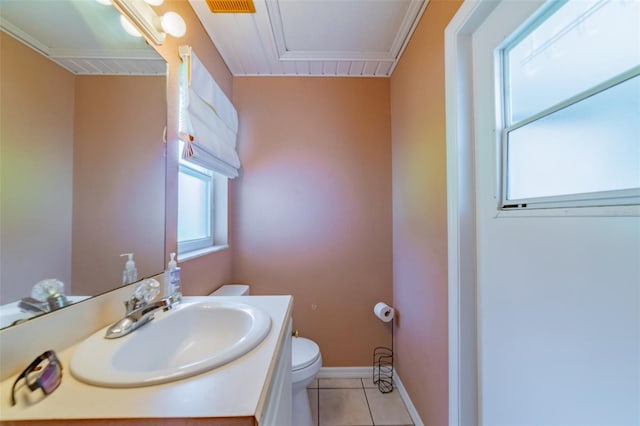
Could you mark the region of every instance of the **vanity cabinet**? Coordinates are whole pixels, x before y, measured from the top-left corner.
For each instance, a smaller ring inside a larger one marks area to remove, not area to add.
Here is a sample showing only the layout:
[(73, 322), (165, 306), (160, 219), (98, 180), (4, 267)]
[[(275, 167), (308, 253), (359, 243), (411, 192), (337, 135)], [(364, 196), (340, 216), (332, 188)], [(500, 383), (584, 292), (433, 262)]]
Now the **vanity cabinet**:
[(291, 349), (292, 341), (292, 327), (291, 320), (289, 320), (284, 344), (280, 347), (280, 353), (278, 354), (276, 367), (268, 390), (262, 418), (258, 419), (259, 426), (292, 426), (292, 353)]
[[(12, 384), (20, 371), (12, 367), (12, 373), (4, 375), (0, 385), (0, 425), (57, 425), (196, 426), (292, 426), (291, 315), (293, 300), (292, 296), (244, 296), (215, 298), (251, 305), (262, 309), (271, 317), (272, 327), (264, 341), (241, 358), (205, 373), (169, 383), (137, 388), (108, 388), (89, 385), (77, 380), (70, 372), (69, 363), (79, 342), (61, 348), (59, 344), (64, 334), (64, 328), (55, 322), (48, 327), (55, 314), (45, 322), (35, 319), (15, 327), (0, 331), (0, 365), (21, 353), (23, 359), (18, 368), (24, 368), (24, 353), (36, 355), (46, 349), (53, 348), (64, 367), (63, 381), (55, 392), (43, 399), (41, 391), (20, 393), (17, 405), (12, 407), (9, 402)], [(59, 311), (62, 316), (85, 317), (89, 308), (93, 312), (100, 312), (99, 297)], [(211, 299), (204, 297), (185, 297), (184, 300), (203, 301)], [(111, 323), (119, 317), (100, 318), (101, 323)], [(85, 338), (96, 330), (82, 329)], [(29, 346), (30, 342), (38, 342), (38, 347)], [(78, 320), (79, 328), (83, 322)]]

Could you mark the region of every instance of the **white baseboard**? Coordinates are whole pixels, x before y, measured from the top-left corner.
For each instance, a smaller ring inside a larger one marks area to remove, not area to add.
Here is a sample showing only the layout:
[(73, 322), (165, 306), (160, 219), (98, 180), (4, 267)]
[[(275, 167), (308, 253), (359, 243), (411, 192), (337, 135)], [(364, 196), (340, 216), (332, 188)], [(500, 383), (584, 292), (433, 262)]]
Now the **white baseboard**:
[(321, 367), (320, 371), (317, 377), (320, 378), (361, 378), (372, 377), (372, 367)]
[[(372, 367), (322, 367), (317, 377), (321, 379), (324, 378), (372, 378)], [(398, 374), (394, 370), (393, 377), (395, 387), (400, 395), (410, 415), (415, 426), (424, 426), (424, 425), (403, 384)]]
[(421, 419), (406, 390), (398, 374), (394, 370), (394, 375), (393, 379), (397, 389), (400, 394), (411, 417), (415, 426), (425, 426)]

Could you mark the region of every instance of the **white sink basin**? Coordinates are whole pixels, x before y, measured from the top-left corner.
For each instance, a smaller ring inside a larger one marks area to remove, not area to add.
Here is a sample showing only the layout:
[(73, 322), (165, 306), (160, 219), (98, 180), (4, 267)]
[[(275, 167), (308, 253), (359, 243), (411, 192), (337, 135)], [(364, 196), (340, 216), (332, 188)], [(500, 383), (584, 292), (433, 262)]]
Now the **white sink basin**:
[(77, 379), (90, 384), (109, 387), (137, 387), (173, 381), (201, 373), (232, 361), (244, 355), (262, 342), (271, 329), (271, 318), (263, 310), (246, 304), (212, 299), (211, 301), (184, 302), (165, 313), (161, 312), (155, 314), (155, 319), (126, 336), (116, 339), (104, 339), (105, 329), (98, 331), (79, 345), (72, 357), (70, 365), (71, 372)]

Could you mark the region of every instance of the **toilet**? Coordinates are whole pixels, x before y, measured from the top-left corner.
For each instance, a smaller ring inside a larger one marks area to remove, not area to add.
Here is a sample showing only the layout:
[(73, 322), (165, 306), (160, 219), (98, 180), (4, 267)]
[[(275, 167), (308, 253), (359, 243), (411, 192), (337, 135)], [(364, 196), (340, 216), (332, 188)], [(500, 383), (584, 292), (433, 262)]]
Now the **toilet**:
[(300, 426), (312, 426), (313, 423), (308, 396), (307, 387), (317, 375), (322, 365), (322, 359), (319, 347), (314, 341), (306, 338), (293, 336), (292, 339), (292, 387), (293, 399), (292, 403), (293, 409), (293, 425)]
[[(313, 422), (308, 395), (307, 387), (317, 375), (322, 365), (322, 359), (319, 347), (315, 342), (306, 338), (293, 336), (292, 342), (292, 425), (297, 426), (313, 426)], [(249, 295), (249, 286), (242, 284), (232, 284), (228, 285), (224, 285), (210, 295), (212, 296), (244, 296)]]

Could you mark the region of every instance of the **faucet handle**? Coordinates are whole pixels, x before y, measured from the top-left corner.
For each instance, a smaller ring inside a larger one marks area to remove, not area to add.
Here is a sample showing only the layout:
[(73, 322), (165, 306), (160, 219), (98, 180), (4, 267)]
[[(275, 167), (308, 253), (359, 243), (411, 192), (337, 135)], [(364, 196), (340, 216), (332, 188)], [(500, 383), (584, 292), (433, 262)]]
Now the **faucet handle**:
[(46, 303), (49, 297), (56, 297), (59, 295), (64, 295), (64, 283), (56, 279), (46, 279), (40, 281), (34, 285), (31, 291), (31, 297), (40, 301)]
[(124, 302), (127, 312), (129, 312), (146, 305), (157, 296), (160, 294), (159, 283), (154, 279), (146, 279), (137, 285), (129, 300)]

